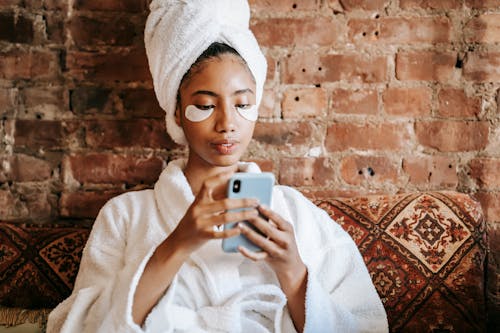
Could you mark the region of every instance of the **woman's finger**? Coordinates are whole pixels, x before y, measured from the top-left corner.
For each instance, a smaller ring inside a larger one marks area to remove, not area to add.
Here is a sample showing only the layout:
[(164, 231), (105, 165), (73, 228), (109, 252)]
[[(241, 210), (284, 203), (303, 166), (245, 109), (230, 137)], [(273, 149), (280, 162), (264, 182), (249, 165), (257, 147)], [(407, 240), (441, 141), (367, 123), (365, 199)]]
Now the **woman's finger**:
[(292, 228), (289, 222), (284, 219), (278, 214), (265, 205), (259, 205), (258, 209), (261, 214), (269, 219), (274, 222), (276, 226), (279, 230), (288, 231), (292, 229)]
[(261, 233), (265, 235), (266, 238), (271, 239), (281, 247), (285, 247), (286, 243), (286, 235), (282, 230), (277, 229), (276, 224), (272, 223), (272, 221), (267, 221), (257, 215), (255, 218), (248, 219), (247, 221), (257, 228)]
[(258, 216), (258, 211), (255, 209), (248, 209), (250, 210), (233, 211), (225, 212), (218, 214), (214, 214), (210, 216), (204, 218), (204, 227), (214, 226), (237, 222), (254, 219)]
[(214, 230), (212, 227), (209, 232), (209, 236), (208, 237), (212, 239), (223, 239), (233, 237), (239, 235), (242, 231), (238, 228), (227, 229), (221, 230)]
[(238, 249), (239, 252), (246, 257), (254, 261), (257, 261), (262, 260), (267, 258), (268, 256), (267, 252), (262, 251), (260, 252), (254, 252), (242, 246), (239, 246)]
[(257, 199), (249, 198), (239, 198), (237, 199), (226, 199), (214, 201), (203, 205), (203, 214), (209, 214), (209, 215), (227, 211), (235, 209), (246, 209), (251, 208), (256, 209), (259, 203)]
[(279, 257), (283, 254), (283, 249), (271, 239), (264, 236), (253, 230), (247, 226), (243, 223), (239, 223), (237, 228), (240, 228), (242, 234), (248, 238), (252, 242), (263, 250), (263, 251), (268, 253), (272, 257)]
[(205, 179), (197, 196), (202, 199), (209, 200), (209, 201), (219, 199), (225, 197), (225, 191), (227, 184), (229, 180), (233, 173), (223, 172), (225, 173), (220, 173)]

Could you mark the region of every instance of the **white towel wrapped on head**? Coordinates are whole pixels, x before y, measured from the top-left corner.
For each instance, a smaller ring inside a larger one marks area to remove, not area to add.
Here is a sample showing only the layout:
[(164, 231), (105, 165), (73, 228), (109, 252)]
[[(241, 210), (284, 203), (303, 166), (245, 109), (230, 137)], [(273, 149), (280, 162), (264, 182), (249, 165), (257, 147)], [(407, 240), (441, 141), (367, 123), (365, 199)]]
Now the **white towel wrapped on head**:
[(167, 130), (172, 139), (179, 144), (187, 143), (182, 129), (176, 124), (174, 115), (178, 90), (182, 78), (199, 56), (214, 42), (224, 43), (235, 49), (246, 62), (256, 82), (256, 104), (259, 105), (262, 98), (263, 85), (266, 77), (267, 63), (253, 34), (249, 28), (250, 10), (246, 0), (154, 0), (150, 5), (150, 13), (147, 20), (145, 30), (145, 41), (146, 51), (153, 80), (155, 92), (160, 105), (166, 113)]

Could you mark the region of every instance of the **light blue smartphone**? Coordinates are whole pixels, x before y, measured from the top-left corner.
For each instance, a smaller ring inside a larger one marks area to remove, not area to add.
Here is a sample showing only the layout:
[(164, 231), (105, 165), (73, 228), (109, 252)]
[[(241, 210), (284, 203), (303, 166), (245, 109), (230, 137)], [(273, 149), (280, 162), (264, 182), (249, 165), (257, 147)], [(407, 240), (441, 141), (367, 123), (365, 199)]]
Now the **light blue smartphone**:
[[(231, 178), (228, 184), (227, 193), (228, 198), (254, 198), (258, 199), (260, 204), (264, 204), (270, 207), (274, 182), (274, 174), (267, 172), (262, 173), (235, 173)], [(223, 239), (222, 244), (223, 251), (228, 252), (238, 252), (238, 246), (243, 246), (252, 251), (261, 251), (261, 248), (256, 245), (244, 236), (245, 235), (239, 235), (234, 237)], [(235, 228), (238, 222), (230, 223), (224, 225), (224, 230)], [(246, 221), (242, 221), (251, 228), (259, 232), (252, 224)]]

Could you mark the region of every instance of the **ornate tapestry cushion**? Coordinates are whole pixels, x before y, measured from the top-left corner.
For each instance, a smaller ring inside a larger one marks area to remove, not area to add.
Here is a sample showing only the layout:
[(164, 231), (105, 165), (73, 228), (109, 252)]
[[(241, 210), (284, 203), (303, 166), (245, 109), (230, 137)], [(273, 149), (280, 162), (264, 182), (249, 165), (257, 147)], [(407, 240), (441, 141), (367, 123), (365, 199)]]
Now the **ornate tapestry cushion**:
[(467, 195), (454, 192), (436, 192), (381, 196), (360, 197), (349, 199), (316, 199), (315, 203), (326, 211), (351, 234), (361, 251), (377, 290), (385, 306), (391, 332), (485, 332), (485, 313), (484, 272), (486, 252), (485, 225), (480, 205)]
[(13, 223), (0, 222), (0, 305), (8, 307), (16, 307), (29, 309), (54, 307), (71, 293), (78, 270), (82, 251), (88, 237), (89, 229), (82, 227), (55, 225), (45, 225), (25, 224), (17, 225)]

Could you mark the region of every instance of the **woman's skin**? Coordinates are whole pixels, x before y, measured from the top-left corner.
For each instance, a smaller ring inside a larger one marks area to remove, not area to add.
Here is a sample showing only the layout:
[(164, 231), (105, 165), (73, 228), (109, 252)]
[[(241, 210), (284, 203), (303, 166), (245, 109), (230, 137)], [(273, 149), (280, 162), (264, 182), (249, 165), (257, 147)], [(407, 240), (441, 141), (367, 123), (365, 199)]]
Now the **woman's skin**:
[[(274, 271), (287, 298), (289, 312), (296, 328), (299, 332), (303, 331), (305, 319), (305, 298), (307, 270), (299, 255), (292, 226), (269, 208), (261, 206), (253, 199), (229, 199), (224, 195), (228, 180), (237, 169), (237, 164), (251, 140), (255, 123), (243, 118), (235, 108), (255, 104), (255, 83), (251, 74), (242, 60), (234, 54), (224, 54), (204, 61), (180, 88), (180, 100), (176, 115), (176, 121), (183, 128), (189, 147), (188, 159), (184, 172), (195, 196), (194, 201), (176, 228), (157, 248), (145, 268), (136, 290), (132, 312), (133, 318), (137, 324), (142, 325), (147, 315), (166, 291), (180, 268), (190, 254), (209, 240), (232, 237), (241, 233), (262, 248), (263, 252), (253, 252), (242, 247), (238, 248), (241, 254), (254, 261), (265, 260)], [(187, 105), (194, 105), (206, 109), (215, 109), (210, 117), (200, 122), (192, 122), (185, 118), (184, 111)], [(214, 226), (245, 220), (252, 223), (267, 236), (263, 236), (242, 224), (237, 228), (221, 231), (215, 231)], [(242, 211), (234, 212), (227, 211), (236, 208), (248, 208)], [(259, 213), (266, 217), (269, 221), (259, 217)]]

